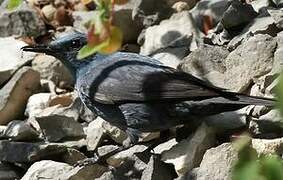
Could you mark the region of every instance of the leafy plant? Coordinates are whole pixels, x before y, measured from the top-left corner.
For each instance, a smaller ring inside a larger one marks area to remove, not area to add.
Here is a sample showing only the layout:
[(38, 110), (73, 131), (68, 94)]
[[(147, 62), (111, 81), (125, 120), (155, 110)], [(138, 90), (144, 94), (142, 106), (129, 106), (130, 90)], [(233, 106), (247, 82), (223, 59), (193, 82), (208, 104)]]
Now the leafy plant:
[(126, 0), (94, 0), (96, 4), (97, 7), (94, 13), (93, 19), (87, 24), (88, 28), (88, 44), (81, 49), (78, 54), (78, 59), (82, 59), (94, 53), (98, 52), (104, 54), (112, 53), (116, 51), (121, 47), (122, 43), (122, 33), (120, 29), (112, 24), (113, 14), (113, 8), (114, 4), (119, 4), (127, 2)]
[(234, 143), (235, 146), (238, 151), (238, 160), (233, 168), (232, 177), (233, 180), (282, 180), (283, 178), (283, 163), (281, 158), (276, 155), (272, 154), (273, 155), (258, 155), (258, 154), (255, 149), (251, 147), (251, 138), (247, 136), (244, 136)]
[(7, 8), (8, 10), (12, 10), (19, 6), (22, 2), (24, 0), (9, 0), (7, 4)]

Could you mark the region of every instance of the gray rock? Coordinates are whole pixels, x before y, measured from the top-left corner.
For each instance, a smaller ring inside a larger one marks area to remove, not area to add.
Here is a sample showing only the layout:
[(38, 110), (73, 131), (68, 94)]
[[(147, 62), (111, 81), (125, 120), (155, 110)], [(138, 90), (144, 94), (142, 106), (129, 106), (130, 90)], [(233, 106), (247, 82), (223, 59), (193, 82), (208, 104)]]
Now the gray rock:
[(151, 156), (150, 160), (147, 165), (146, 169), (143, 171), (142, 175), (141, 180), (153, 180), (157, 179), (168, 180), (172, 180), (174, 177), (173, 171), (174, 173), (174, 171), (172, 167), (170, 168), (171, 167), (167, 164), (166, 164), (160, 160), (160, 156), (156, 156), (155, 155)]
[(46, 30), (45, 25), (43, 21), (35, 10), (30, 7), (24, 2), (18, 7), (15, 9), (11, 11), (6, 8), (8, 1), (9, 0), (6, 0), (1, 4), (0, 9), (0, 36), (4, 37), (5, 36), (17, 35), (20, 36), (28, 36), (37, 37), (41, 35), (45, 34)]
[(4, 140), (0, 141), (0, 161), (10, 162), (13, 163), (15, 162), (24, 163), (37, 161), (41, 159), (50, 158), (55, 156), (62, 155), (65, 151), (66, 153), (66, 146), (55, 144), (37, 143), (17, 142), (12, 142)]
[(283, 142), (283, 138), (277, 138), (275, 139), (252, 139), (252, 146), (257, 152), (260, 155), (266, 154), (267, 155), (271, 154), (275, 154), (275, 153), (279, 155), (280, 156), (282, 156), (283, 153), (282, 148)]
[(44, 160), (35, 163), (31, 166), (23, 177), (22, 180), (37, 180), (38, 178), (39, 177), (43, 179), (68, 179), (72, 180), (91, 179), (96, 178), (101, 176), (107, 169), (106, 167), (98, 165), (93, 165), (85, 167), (74, 167), (69, 165), (65, 163), (57, 162), (48, 160)]
[(237, 154), (236, 150), (234, 150), (231, 144), (232, 143), (225, 143), (221, 145), (211, 149), (207, 150), (200, 165), (200, 166), (197, 171), (196, 178), (198, 180), (213, 180), (217, 179), (226, 180), (230, 180), (231, 178), (231, 173), (234, 163), (237, 159)]
[(235, 49), (241, 44), (243, 40), (247, 40), (254, 35), (259, 34), (268, 34), (272, 36), (276, 36), (277, 32), (279, 31), (277, 27), (276, 26), (274, 19), (266, 12), (265, 12), (261, 14), (245, 27), (240, 34), (236, 36), (232, 39), (228, 45), (228, 49), (231, 51)]
[(225, 60), (225, 65), (226, 67), (224, 83), (225, 81), (225, 88), (238, 92), (244, 92), (249, 87), (251, 83), (259, 77), (264, 75), (271, 71), (273, 64), (274, 58), (273, 58), (276, 47), (276, 43), (275, 39), (268, 35), (258, 34), (253, 37), (249, 38), (249, 40), (245, 42), (240, 46), (228, 55), (228, 56)]
[(191, 137), (187, 138), (171, 148), (170, 150), (166, 151), (165, 151), (161, 154), (161, 158), (165, 163), (169, 163), (173, 164), (178, 175), (184, 174), (189, 171), (195, 167), (197, 167), (201, 161), (202, 157), (206, 150), (212, 146), (215, 142), (214, 135), (213, 131), (204, 124), (202, 124)]
[(35, 119), (39, 126), (42, 131), (44, 138), (48, 141), (52, 142), (56, 142), (72, 138), (81, 138), (85, 136), (84, 133), (82, 125), (78, 122), (72, 117), (67, 117), (69, 116), (55, 114), (51, 115), (44, 115), (43, 113), (43, 115), (35, 117)]
[(167, 2), (169, 5), (170, 6), (175, 7), (173, 6), (179, 3), (180, 5), (180, 3), (184, 4), (183, 3), (187, 4), (188, 7), (187, 10), (192, 9), (198, 2), (198, 0), (167, 0)]
[(93, 121), (90, 123), (89, 124), (87, 128), (86, 133), (87, 148), (90, 152), (91, 151), (95, 150), (102, 141), (105, 136), (105, 133), (103, 128), (102, 127), (102, 123), (104, 123), (104, 120), (100, 118), (97, 118), (97, 119)]
[(229, 1), (229, 6), (221, 18), (221, 20), (214, 29), (209, 31), (207, 36), (206, 39), (207, 40), (213, 44), (219, 45), (223, 45), (228, 43), (234, 36), (238, 35), (245, 26), (245, 25), (249, 23), (258, 15), (257, 13), (250, 4), (242, 2), (237, 0), (232, 0), (234, 1)]
[(39, 134), (34, 128), (30, 126), (27, 122), (23, 121), (13, 120), (15, 121), (11, 121), (7, 126), (7, 129), (5, 130), (4, 135), (5, 137), (10, 138), (15, 141), (30, 141), (37, 140), (39, 135)]
[(76, 180), (87, 179), (85, 180), (97, 178), (101, 176), (102, 174), (108, 170), (109, 169), (105, 167), (97, 164), (94, 164), (96, 165), (92, 165), (83, 167), (72, 167), (72, 169), (67, 172), (62, 174), (63, 175), (59, 175), (58, 179), (65, 179)]
[(212, 116), (204, 117), (203, 119), (209, 127), (214, 127), (212, 128), (217, 129), (217, 133), (220, 133), (224, 131), (242, 128), (246, 126), (248, 121), (249, 121), (248, 113), (250, 109), (250, 107), (246, 107), (236, 111), (231, 111), (218, 114)]
[(11, 165), (7, 163), (1, 162), (0, 163), (0, 179), (3, 180), (11, 180), (20, 179), (21, 175), (21, 172), (20, 174), (19, 169), (14, 166)]
[(29, 117), (34, 117), (38, 115), (45, 109), (48, 107), (48, 103), (51, 98), (52, 94), (50, 93), (37, 93), (39, 94), (35, 94), (29, 97), (26, 107), (25, 112), (24, 114)]
[[(142, 152), (147, 149), (147, 146), (143, 145), (136, 145), (124, 151), (118, 153), (108, 158), (107, 161), (108, 164), (114, 167), (118, 167), (122, 165), (122, 164), (126, 162), (130, 163), (131, 161), (133, 162), (137, 161), (138, 158), (133, 154), (137, 153)], [(142, 168), (145, 168), (145, 166), (142, 166)], [(110, 147), (113, 148), (115, 147)], [(139, 161), (141, 164), (140, 160)]]
[(148, 0), (138, 0), (137, 2), (136, 0), (135, 6), (133, 10), (132, 15), (133, 19), (138, 22), (142, 22), (143, 26), (148, 27), (157, 24), (162, 20), (170, 17), (173, 12), (173, 10), (166, 2), (166, 0), (158, 0), (154, 1)]
[(178, 143), (175, 138), (174, 138), (170, 140), (161, 144), (160, 144), (154, 148), (154, 153), (158, 154), (162, 154), (164, 152), (169, 150)]
[(93, 179), (95, 180), (115, 180), (115, 178), (112, 172), (110, 171), (108, 171), (104, 173), (98, 178)]
[(258, 12), (262, 10), (267, 8), (268, 7), (272, 5), (271, 1), (269, 0), (260, 0), (258, 1), (253, 1), (249, 3), (253, 6), (253, 7), (256, 12)]
[(162, 21), (159, 25), (157, 25), (147, 28), (145, 32), (145, 40), (143, 45), (141, 48), (141, 54), (146, 55), (154, 54), (155, 53), (162, 49), (169, 48), (167, 47), (182, 48), (187, 47), (189, 51), (197, 48), (196, 42), (193, 38), (193, 35), (196, 36), (199, 34), (198, 29), (195, 28), (193, 20), (190, 13), (187, 11), (177, 13), (171, 16), (170, 19)]
[(66, 152), (60, 156), (57, 160), (59, 160), (61, 162), (68, 163), (66, 164), (74, 165), (79, 161), (86, 159), (87, 157), (81, 152), (80, 151), (73, 148), (67, 148)]
[(39, 90), (40, 86), (40, 80), (39, 73), (35, 71), (28, 67), (24, 67), (17, 71), (17, 72), (7, 84), (1, 89), (0, 90), (0, 124), (6, 124), (12, 120), (16, 119), (20, 119), (23, 116), (25, 108), (27, 102), (29, 97)]
[(87, 131), (86, 135), (87, 145), (88, 150), (92, 151), (96, 149), (100, 144), (101, 141), (106, 138), (106, 136), (110, 137), (111, 139), (120, 144), (122, 144), (125, 139), (126, 141), (127, 135), (125, 132), (114, 126), (113, 126), (106, 121), (101, 118), (102, 117), (98, 117), (88, 125)]
[[(114, 11), (113, 24), (119, 27), (122, 31), (124, 35), (123, 38), (123, 42), (126, 43), (135, 43), (141, 31), (142, 31), (143, 25), (141, 21), (136, 19), (135, 20), (132, 18), (133, 10), (135, 7), (136, 3), (138, 3), (139, 2), (135, 0), (131, 0), (126, 3), (126, 4), (114, 6)], [(154, 2), (149, 3), (152, 5), (153, 3)]]
[(272, 0), (272, 1), (276, 6), (277, 7), (283, 7), (283, 1), (281, 0)]
[[(283, 8), (279, 9), (269, 9), (267, 10), (268, 12), (274, 20), (275, 23), (278, 28), (282, 30), (283, 28)], [(283, 1), (282, 4), (283, 6)]]
[(258, 14), (256, 13), (251, 5), (246, 3), (242, 3), (241, 1), (235, 0), (236, 1), (231, 1), (231, 3), (228, 9), (225, 11), (221, 20), (223, 27), (224, 28), (229, 31), (234, 28), (244, 25), (252, 21)]
[(272, 71), (275, 73), (277, 73), (281, 72), (283, 64), (283, 58), (282, 60), (283, 54), (283, 32), (279, 32), (281, 33), (278, 33), (276, 38), (277, 42), (277, 48), (274, 54), (274, 63)]
[(0, 85), (4, 84), (13, 74), (16, 70), (26, 63), (30, 61), (34, 58), (35, 54), (31, 53), (22, 53), (20, 49), (22, 47), (26, 45), (28, 45), (27, 44), (12, 37), (7, 37), (5, 38), (0, 38), (0, 46), (2, 47), (0, 50), (1, 57), (0, 60), (1, 67), (0, 68)]
[(201, 47), (196, 50), (192, 52), (186, 57), (183, 60), (178, 67), (178, 69), (183, 70), (181, 71), (187, 72), (202, 79), (207, 80), (213, 84), (220, 87), (224, 87), (224, 73), (226, 70), (225, 63), (224, 65), (225, 59), (229, 53), (229, 51), (224, 48), (216, 46), (203, 46), (205, 47)]
[(252, 132), (256, 137), (267, 138), (281, 137), (283, 135), (282, 132), (283, 128), (282, 127), (282, 118), (280, 113), (278, 110), (274, 109), (263, 115), (258, 118), (253, 118), (249, 125), (250, 132)]
[(33, 69), (34, 69), (41, 73), (40, 74), (41, 79), (45, 79), (53, 81), (56, 85), (63, 84), (64, 84), (65, 87), (70, 87), (73, 85), (74, 81), (71, 74), (61, 62), (55, 58), (51, 56), (43, 55), (39, 55), (33, 60), (32, 65)]
[(1, 126), (0, 124), (0, 138), (4, 138), (5, 136), (4, 135), (5, 131), (7, 128), (7, 126)]
[(154, 58), (158, 60), (166, 66), (172, 67), (173, 68), (177, 68), (177, 67), (182, 60), (188, 53), (188, 48), (186, 47), (176, 48), (172, 48), (168, 47), (170, 48), (165, 48), (157, 51), (157, 52), (152, 55), (152, 58)]
[(22, 180), (37, 180), (38, 178), (38, 177), (46, 179), (58, 179), (59, 176), (65, 174), (69, 172), (73, 169), (73, 167), (65, 163), (57, 162), (48, 160), (45, 160), (34, 163), (31, 167), (30, 167), (26, 173), (22, 178)]
[(73, 27), (76, 29), (83, 32), (87, 32), (87, 27), (86, 29), (85, 24), (89, 22), (93, 17), (93, 13), (95, 12), (91, 11), (74, 11), (72, 14), (73, 20), (74, 18)]

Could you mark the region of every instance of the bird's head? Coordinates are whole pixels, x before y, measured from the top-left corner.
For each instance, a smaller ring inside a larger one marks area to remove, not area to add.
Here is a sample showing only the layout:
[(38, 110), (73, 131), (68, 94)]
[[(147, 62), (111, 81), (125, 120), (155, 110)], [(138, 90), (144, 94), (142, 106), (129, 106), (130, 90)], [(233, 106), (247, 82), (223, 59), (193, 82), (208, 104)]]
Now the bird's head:
[(87, 35), (79, 32), (72, 32), (64, 35), (51, 42), (48, 44), (40, 44), (25, 46), (21, 49), (24, 51), (43, 53), (53, 56), (58, 59), (73, 73), (75, 73), (76, 69), (83, 63), (84, 63), (82, 59), (82, 61), (77, 60), (76, 56), (78, 52), (87, 42)]

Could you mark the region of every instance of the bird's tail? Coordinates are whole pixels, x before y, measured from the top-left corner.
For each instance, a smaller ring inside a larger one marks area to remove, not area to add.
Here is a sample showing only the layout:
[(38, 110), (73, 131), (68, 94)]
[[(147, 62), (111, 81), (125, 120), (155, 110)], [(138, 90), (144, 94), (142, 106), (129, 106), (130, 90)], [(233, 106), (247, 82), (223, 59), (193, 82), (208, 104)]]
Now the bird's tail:
[(255, 96), (250, 96), (242, 94), (237, 94), (234, 96), (238, 99), (236, 100), (239, 104), (254, 105), (261, 105), (269, 107), (273, 107), (275, 105), (276, 101), (276, 100), (271, 98), (267, 98)]

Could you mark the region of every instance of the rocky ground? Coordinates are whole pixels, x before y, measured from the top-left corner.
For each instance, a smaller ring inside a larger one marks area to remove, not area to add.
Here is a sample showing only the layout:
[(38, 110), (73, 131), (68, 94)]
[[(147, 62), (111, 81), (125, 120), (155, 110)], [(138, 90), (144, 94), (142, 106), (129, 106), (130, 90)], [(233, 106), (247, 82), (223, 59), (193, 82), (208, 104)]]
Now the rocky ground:
[[(21, 179), (25, 180), (48, 179), (66, 179), (79, 180), (83, 179), (120, 180), (128, 179), (159, 180), (176, 179), (181, 180), (231, 180), (231, 170), (237, 158), (237, 152), (232, 146), (231, 139), (246, 130), (252, 135), (252, 146), (261, 154), (277, 153), (282, 157), (283, 131), (281, 124), (282, 119), (278, 111), (257, 106), (249, 106), (235, 112), (224, 113), (201, 119), (198, 125), (188, 125), (172, 129), (172, 139), (154, 148), (155, 156), (149, 155), (148, 161), (137, 155), (146, 149), (147, 145), (137, 145), (127, 150), (114, 155), (107, 159), (107, 164), (78, 167), (73, 166), (77, 161), (97, 154), (102, 155), (120, 146), (127, 137), (125, 133), (92, 113), (82, 104), (73, 89), (74, 81), (63, 65), (54, 58), (43, 54), (23, 53), (19, 49), (27, 44), (44, 42), (67, 31), (77, 30), (86, 31), (82, 24), (91, 18), (93, 6), (76, 0), (29, 0), (13, 11), (5, 10), (6, 0), (0, 0), (0, 77), (0, 180)], [(256, 96), (273, 97), (283, 61), (283, 0), (257, 0), (253, 1), (225, 0), (131, 0), (128, 4), (116, 7), (114, 23), (122, 28), (124, 35), (123, 51), (135, 52), (156, 58), (168, 66), (174, 67), (204, 79), (220, 87)], [(160, 137), (158, 133), (145, 134), (141, 141), (146, 141)]]

